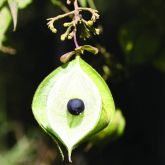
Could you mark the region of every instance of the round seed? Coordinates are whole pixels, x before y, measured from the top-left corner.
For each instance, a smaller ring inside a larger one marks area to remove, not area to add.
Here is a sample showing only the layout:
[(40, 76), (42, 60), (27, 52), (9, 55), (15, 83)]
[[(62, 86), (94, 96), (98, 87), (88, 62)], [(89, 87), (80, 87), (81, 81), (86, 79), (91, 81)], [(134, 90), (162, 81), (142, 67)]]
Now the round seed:
[(84, 102), (80, 99), (75, 98), (77, 99), (72, 99), (68, 101), (67, 106), (68, 111), (73, 115), (78, 115), (82, 113), (84, 111), (85, 107)]

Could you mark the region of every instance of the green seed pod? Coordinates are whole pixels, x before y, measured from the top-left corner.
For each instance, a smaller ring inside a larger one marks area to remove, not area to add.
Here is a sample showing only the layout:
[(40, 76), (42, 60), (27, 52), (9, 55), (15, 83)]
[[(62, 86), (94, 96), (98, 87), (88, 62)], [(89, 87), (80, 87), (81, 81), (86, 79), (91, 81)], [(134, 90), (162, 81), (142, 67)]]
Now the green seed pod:
[(82, 142), (86, 140), (93, 135), (97, 133), (106, 127), (110, 122), (113, 117), (115, 109), (113, 99), (109, 89), (104, 81), (98, 73), (89, 65), (84, 61), (77, 55), (75, 59), (68, 63), (58, 68), (45, 78), (38, 88), (34, 96), (32, 105), (33, 113), (40, 126), (56, 140), (59, 145), (63, 144), (68, 151), (69, 161), (71, 161), (71, 154), (72, 150), (76, 147)]
[(116, 109), (112, 122), (105, 128), (101, 131), (90, 138), (89, 140), (92, 144), (96, 144), (97, 146), (97, 144), (102, 146), (106, 145), (109, 141), (119, 138), (124, 132), (126, 124), (126, 122), (121, 110), (120, 109)]

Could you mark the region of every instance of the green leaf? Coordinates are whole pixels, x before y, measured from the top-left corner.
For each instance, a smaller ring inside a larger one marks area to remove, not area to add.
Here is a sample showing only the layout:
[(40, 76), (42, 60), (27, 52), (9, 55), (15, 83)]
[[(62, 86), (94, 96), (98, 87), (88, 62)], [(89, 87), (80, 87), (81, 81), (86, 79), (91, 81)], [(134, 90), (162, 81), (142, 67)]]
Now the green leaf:
[(62, 2), (59, 0), (51, 0), (51, 1), (54, 5), (61, 6), (62, 6)]
[[(33, 99), (32, 107), (34, 115), (36, 119), (43, 129), (47, 132), (51, 133), (56, 139), (59, 143), (64, 145), (68, 151), (68, 157), (71, 162), (71, 153), (74, 148), (94, 134), (105, 128), (109, 123), (112, 120), (115, 108), (112, 96), (106, 84), (99, 74), (90, 66), (79, 57), (81, 56), (76, 56), (76, 59), (58, 68), (45, 78), (38, 88)], [(84, 102), (85, 110), (79, 115), (73, 115), (67, 110), (67, 105), (70, 99), (74, 99), (76, 98), (80, 99)]]
[(79, 0), (79, 2), (82, 7), (86, 7), (87, 5), (87, 0)]
[(15, 31), (16, 30), (17, 22), (18, 13), (18, 9), (23, 9), (24, 8), (32, 2), (32, 0), (7, 0), (8, 2), (11, 13), (13, 20), (14, 27), (13, 31)]
[(4, 8), (0, 9), (0, 48), (2, 45), (2, 43), (5, 39), (5, 34), (9, 26), (11, 21), (11, 17), (9, 9), (6, 7), (2, 7)]
[(94, 1), (95, 0), (87, 0), (90, 7), (91, 8), (96, 9), (96, 7)]
[(98, 54), (98, 49), (97, 48), (90, 45), (84, 45), (83, 47), (82, 45), (82, 49), (92, 53), (94, 54)]
[(32, 3), (32, 0), (17, 0), (18, 6), (19, 9), (23, 9), (28, 6), (28, 5)]
[(0, 0), (0, 7), (3, 5), (6, 0)]
[(17, 0), (8, 0), (8, 2), (11, 13), (13, 20), (14, 27), (13, 31), (15, 31), (16, 30), (17, 22), (18, 6)]
[(83, 54), (85, 49), (87, 51), (94, 54), (98, 54), (98, 52), (99, 52), (97, 48), (90, 45), (82, 45), (84, 46), (80, 46), (74, 50), (77, 52), (75, 53), (82, 54)]

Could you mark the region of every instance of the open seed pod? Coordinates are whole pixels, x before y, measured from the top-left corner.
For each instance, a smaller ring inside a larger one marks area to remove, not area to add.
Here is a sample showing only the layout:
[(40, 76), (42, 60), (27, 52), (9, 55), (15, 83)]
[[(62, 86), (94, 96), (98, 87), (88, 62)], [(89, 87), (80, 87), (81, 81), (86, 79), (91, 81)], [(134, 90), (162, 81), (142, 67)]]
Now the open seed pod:
[(59, 67), (45, 78), (38, 88), (34, 96), (32, 106), (33, 112), (36, 119), (42, 128), (48, 133), (56, 140), (59, 145), (63, 144), (68, 151), (69, 161), (71, 161), (71, 153), (74, 148), (82, 142), (86, 140), (91, 136), (97, 133), (106, 127), (110, 122), (112, 120), (115, 109), (113, 99), (109, 89), (105, 82), (97, 72), (77, 55), (75, 59), (70, 62)]

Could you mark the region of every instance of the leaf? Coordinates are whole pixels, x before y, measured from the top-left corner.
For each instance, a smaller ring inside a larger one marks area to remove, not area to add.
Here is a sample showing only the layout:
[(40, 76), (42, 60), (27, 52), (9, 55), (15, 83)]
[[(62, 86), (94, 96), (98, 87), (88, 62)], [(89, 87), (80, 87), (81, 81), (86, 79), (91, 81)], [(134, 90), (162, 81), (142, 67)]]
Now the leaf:
[(18, 6), (17, 0), (8, 0), (8, 2), (11, 13), (13, 20), (14, 27), (13, 31), (15, 31), (16, 30), (17, 22)]
[(23, 9), (28, 6), (28, 5), (32, 3), (32, 0), (17, 0), (18, 6), (19, 9)]
[(13, 20), (14, 27), (13, 30), (14, 32), (16, 30), (17, 22), (18, 12), (18, 8), (23, 9), (24, 8), (32, 2), (32, 0), (7, 0), (8, 2), (11, 13)]
[(87, 0), (90, 7), (91, 8), (96, 9), (96, 7), (94, 1), (95, 0)]
[(59, 0), (51, 0), (51, 1), (54, 5), (61, 6), (62, 6), (62, 2)]
[(87, 0), (79, 0), (80, 5), (83, 7), (87, 7)]
[(77, 54), (83, 54), (84, 53), (84, 49), (85, 50), (94, 54), (98, 54), (98, 49), (97, 48), (90, 45), (82, 45), (84, 46), (80, 46), (77, 48), (75, 50)]
[(90, 45), (86, 45), (82, 46), (82, 49), (92, 53), (94, 54), (98, 54), (98, 52), (99, 52), (97, 48)]
[(0, 7), (3, 5), (6, 0), (0, 0)]
[(9, 26), (11, 21), (11, 17), (9, 9), (6, 7), (2, 7), (4, 8), (0, 9), (0, 48), (2, 45), (2, 43), (5, 39), (5, 33), (7, 30)]
[[(79, 57), (81, 56), (76, 56), (76, 59), (58, 68), (45, 78), (38, 88), (34, 96), (32, 106), (33, 112), (36, 119), (43, 129), (47, 132), (51, 133), (59, 143), (64, 145), (68, 151), (68, 157), (71, 162), (71, 156), (72, 150), (84, 141), (94, 134), (105, 128), (113, 118), (114, 110), (114, 104), (112, 96), (106, 84), (99, 74), (90, 66)], [(78, 115), (74, 115), (70, 113), (67, 106), (70, 100), (76, 98), (81, 100), (84, 104), (85, 108), (83, 112)]]

